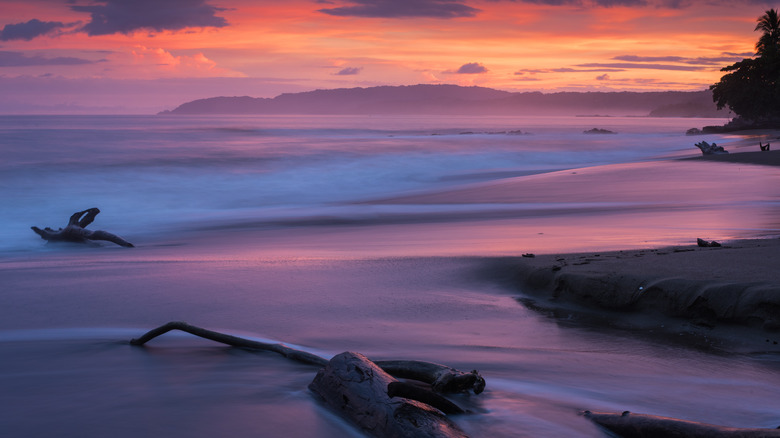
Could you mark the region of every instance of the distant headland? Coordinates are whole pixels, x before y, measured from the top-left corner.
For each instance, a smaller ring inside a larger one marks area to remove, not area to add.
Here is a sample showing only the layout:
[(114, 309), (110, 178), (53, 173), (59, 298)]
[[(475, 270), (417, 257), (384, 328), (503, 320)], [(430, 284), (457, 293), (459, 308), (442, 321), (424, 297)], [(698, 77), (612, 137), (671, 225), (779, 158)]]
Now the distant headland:
[(729, 117), (729, 111), (718, 110), (709, 90), (690, 92), (675, 91), (655, 92), (560, 92), (552, 93), (530, 92), (510, 92), (475, 86), (469, 87), (454, 85), (421, 85), (404, 86), (382, 86), (363, 88), (344, 88), (282, 94), (273, 98), (257, 98), (246, 96), (204, 98), (184, 103), (172, 110), (164, 111), (160, 115), (261, 115), (290, 114), (331, 115), (395, 115), (415, 114), (462, 115), (571, 115), (678, 117)]

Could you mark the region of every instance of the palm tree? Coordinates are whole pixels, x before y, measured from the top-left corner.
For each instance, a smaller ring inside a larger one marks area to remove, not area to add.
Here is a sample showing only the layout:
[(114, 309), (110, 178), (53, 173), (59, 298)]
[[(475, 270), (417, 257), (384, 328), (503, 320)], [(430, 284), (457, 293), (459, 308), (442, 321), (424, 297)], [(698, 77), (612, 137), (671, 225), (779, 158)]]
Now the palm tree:
[(765, 14), (757, 19), (757, 24), (754, 30), (763, 32), (763, 34), (758, 41), (756, 45), (757, 54), (760, 56), (766, 55), (780, 51), (780, 21), (777, 10), (773, 9), (765, 11)]

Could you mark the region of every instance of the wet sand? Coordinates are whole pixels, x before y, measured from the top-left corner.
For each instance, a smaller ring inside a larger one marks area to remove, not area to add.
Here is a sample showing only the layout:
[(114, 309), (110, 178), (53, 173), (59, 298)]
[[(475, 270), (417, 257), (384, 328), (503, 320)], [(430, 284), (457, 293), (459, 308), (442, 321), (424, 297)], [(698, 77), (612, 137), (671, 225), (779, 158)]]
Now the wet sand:
[[(719, 343), (728, 338), (729, 349), (744, 347), (753, 350), (757, 342), (776, 347), (780, 324), (780, 238), (740, 240), (721, 243), (721, 247), (700, 247), (692, 236), (691, 245), (622, 251), (535, 255), (529, 254), (519, 262), (517, 281), (524, 291), (541, 299), (525, 302), (530, 307), (570, 317), (563, 309), (581, 308), (593, 311), (617, 312), (627, 316), (616, 324), (629, 328), (664, 328), (667, 333), (679, 332), (683, 325), (698, 333), (720, 338)], [(780, 166), (780, 151), (770, 151), (696, 157), (682, 160), (771, 166)], [(745, 328), (752, 341), (734, 339)], [(603, 319), (613, 325), (614, 313)], [(663, 318), (674, 318), (675, 323)]]
[(605, 324), (631, 329), (654, 330), (668, 334), (680, 335), (684, 332), (698, 338), (687, 341), (699, 347), (715, 347), (733, 351), (755, 351), (763, 346), (769, 351), (776, 351), (780, 335), (780, 239), (756, 239), (721, 243), (721, 247), (680, 246), (654, 249), (556, 255), (552, 254), (521, 258), (516, 276), (521, 289), (539, 300), (529, 300), (524, 304), (537, 310), (557, 312), (557, 316), (572, 317), (562, 309), (579, 309), (592, 321), (597, 314)]
[(744, 152), (716, 155), (700, 156), (687, 159), (692, 160), (746, 164), (766, 165), (773, 166), (780, 166), (780, 141), (777, 145), (778, 150)]

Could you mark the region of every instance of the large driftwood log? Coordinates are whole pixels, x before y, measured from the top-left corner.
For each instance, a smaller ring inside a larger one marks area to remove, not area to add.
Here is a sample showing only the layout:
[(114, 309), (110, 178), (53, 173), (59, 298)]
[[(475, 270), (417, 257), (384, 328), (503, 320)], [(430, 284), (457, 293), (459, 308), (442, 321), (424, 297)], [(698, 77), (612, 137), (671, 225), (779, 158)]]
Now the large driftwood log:
[(776, 438), (780, 437), (780, 429), (742, 428), (727, 427), (650, 415), (636, 414), (626, 411), (622, 413), (601, 413), (585, 411), (584, 416), (611, 433), (623, 438), (648, 438), (669, 437), (692, 438)]
[(100, 230), (87, 230), (86, 227), (93, 222), (96, 216), (101, 211), (97, 208), (90, 208), (90, 209), (74, 213), (70, 218), (66, 227), (55, 230), (48, 227), (41, 229), (33, 225), (31, 229), (45, 240), (52, 242), (65, 242), (84, 243), (88, 241), (102, 240), (112, 242), (124, 247), (134, 247), (134, 245), (126, 241), (120, 237), (108, 232)]
[(365, 356), (358, 353), (346, 352), (333, 357), (325, 368), (321, 369), (308, 387), (318, 395), (330, 406), (366, 432), (377, 437), (395, 438), (416, 437), (439, 437), (443, 438), (466, 437), (465, 433), (461, 430), (444, 415), (426, 404), (400, 397), (390, 397), (387, 392), (388, 386), (397, 381)]
[(478, 394), (485, 389), (485, 381), (476, 370), (467, 373), (442, 365), (427, 362), (398, 360), (373, 362), (358, 353), (345, 352), (329, 360), (307, 352), (295, 349), (280, 343), (268, 343), (250, 340), (205, 329), (182, 322), (173, 321), (149, 331), (140, 337), (130, 341), (131, 345), (141, 346), (153, 339), (172, 330), (180, 330), (207, 339), (237, 347), (275, 352), (295, 361), (322, 367), (309, 387), (333, 408), (367, 432), (380, 437), (465, 437), (464, 433), (442, 413), (464, 413), (461, 408), (433, 391), (400, 382), (391, 375), (427, 383), (437, 392), (461, 392), (471, 390)]

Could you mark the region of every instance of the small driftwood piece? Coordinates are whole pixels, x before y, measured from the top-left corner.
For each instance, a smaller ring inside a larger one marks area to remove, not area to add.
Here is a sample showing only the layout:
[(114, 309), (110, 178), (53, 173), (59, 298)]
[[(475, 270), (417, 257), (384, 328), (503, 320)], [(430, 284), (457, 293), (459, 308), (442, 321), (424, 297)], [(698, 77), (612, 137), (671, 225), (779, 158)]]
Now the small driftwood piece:
[(387, 394), (390, 398), (399, 397), (420, 401), (436, 408), (446, 414), (463, 414), (467, 412), (446, 398), (432, 391), (423, 388), (417, 385), (405, 382), (394, 381), (388, 384), (387, 390)]
[(780, 438), (780, 429), (744, 428), (735, 428), (688, 421), (665, 417), (632, 413), (628, 411), (621, 413), (600, 413), (585, 411), (583, 415), (601, 427), (613, 434), (623, 438), (644, 438), (667, 437), (702, 438)]
[(97, 208), (91, 208), (86, 210), (74, 213), (70, 218), (66, 227), (55, 230), (48, 227), (41, 229), (33, 225), (31, 229), (45, 240), (52, 242), (65, 242), (84, 243), (97, 240), (109, 241), (124, 247), (134, 247), (134, 245), (126, 241), (120, 237), (111, 233), (100, 230), (87, 230), (86, 227), (93, 222), (96, 216), (101, 211)]
[(694, 145), (701, 150), (703, 155), (710, 155), (729, 154), (722, 146), (719, 146), (715, 143), (710, 144), (706, 141), (702, 141)]
[(719, 242), (715, 241), (707, 241), (703, 239), (699, 238), (697, 238), (697, 246), (702, 247), (720, 247), (722, 246)]
[(445, 393), (466, 392), (471, 390), (477, 395), (485, 389), (485, 381), (477, 371), (473, 370), (468, 374), (443, 365), (428, 362), (405, 360), (386, 360), (374, 362), (388, 373), (396, 377), (416, 380), (430, 384), (435, 392)]
[[(182, 322), (173, 321), (151, 330), (142, 336), (131, 340), (130, 344), (140, 346), (155, 338), (172, 330), (178, 330), (235, 347), (276, 352), (292, 360), (322, 367), (309, 387), (333, 408), (368, 433), (382, 437), (466, 437), (464, 433), (442, 413), (464, 413), (461, 408), (435, 392), (462, 392), (470, 390), (477, 394), (485, 389), (485, 381), (476, 370), (465, 373), (446, 366), (428, 362), (395, 360), (373, 362), (364, 356), (357, 353), (345, 352), (329, 360), (308, 352), (295, 349), (280, 343), (266, 343), (242, 338), (205, 329)], [(397, 381), (395, 377), (416, 380), (429, 384), (434, 391)]]

